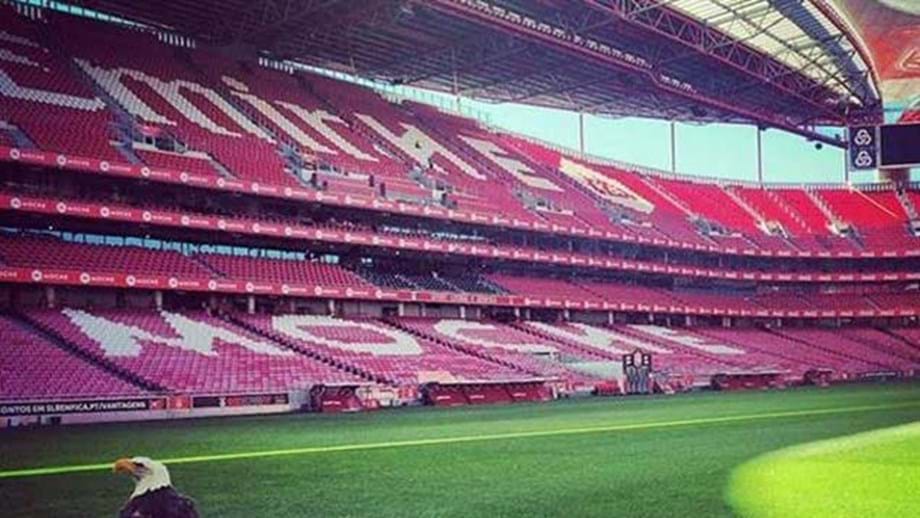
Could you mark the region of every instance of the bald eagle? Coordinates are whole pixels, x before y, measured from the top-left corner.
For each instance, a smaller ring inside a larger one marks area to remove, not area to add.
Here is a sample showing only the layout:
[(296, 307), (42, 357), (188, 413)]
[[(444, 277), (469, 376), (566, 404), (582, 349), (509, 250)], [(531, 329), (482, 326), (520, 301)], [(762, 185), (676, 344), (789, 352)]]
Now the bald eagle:
[(128, 501), (119, 513), (119, 518), (198, 518), (199, 516), (193, 500), (178, 493), (172, 486), (168, 470), (164, 464), (146, 457), (121, 458), (116, 461), (112, 470), (117, 473), (124, 473), (132, 477), (135, 482), (135, 489)]

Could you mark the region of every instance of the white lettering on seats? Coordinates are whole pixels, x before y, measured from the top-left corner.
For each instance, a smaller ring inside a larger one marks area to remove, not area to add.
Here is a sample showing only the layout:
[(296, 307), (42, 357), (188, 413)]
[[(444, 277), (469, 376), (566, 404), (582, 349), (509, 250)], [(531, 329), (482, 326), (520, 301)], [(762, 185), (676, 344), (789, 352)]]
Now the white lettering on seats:
[[(422, 348), (416, 339), (407, 333), (394, 329), (390, 329), (364, 322), (351, 322), (327, 316), (293, 315), (272, 317), (272, 328), (276, 331), (295, 339), (348, 351), (373, 354), (379, 356), (406, 356), (422, 354)], [(389, 342), (346, 341), (318, 334), (318, 329), (311, 328), (359, 329), (389, 338)]]
[(486, 331), (497, 331), (496, 327), (490, 324), (484, 324), (477, 322), (447, 319), (439, 321), (434, 325), (434, 329), (439, 333), (456, 340), (489, 348), (498, 348), (527, 353), (539, 353), (544, 354), (557, 352), (556, 348), (548, 344), (542, 343), (509, 343), (499, 340), (489, 340), (469, 334), (469, 332)]
[(226, 328), (213, 326), (205, 322), (192, 320), (182, 315), (160, 312), (163, 319), (176, 331), (177, 337), (164, 337), (136, 326), (114, 321), (80, 310), (64, 309), (63, 314), (88, 337), (100, 345), (106, 356), (119, 357), (136, 357), (141, 354), (145, 343), (171, 347), (208, 356), (216, 356), (213, 346), (216, 340), (242, 347), (256, 353), (283, 356), (295, 354), (265, 342), (260, 342), (238, 334)]
[(617, 347), (618, 344), (623, 342), (618, 335), (603, 329), (579, 323), (570, 323), (565, 327), (561, 327), (541, 322), (531, 322), (526, 324), (542, 332), (583, 345), (615, 354), (624, 354), (629, 351)]
[(691, 348), (713, 354), (728, 355), (733, 355), (744, 354), (744, 351), (727, 345), (715, 342), (710, 342), (700, 337), (681, 334), (676, 330), (659, 326), (647, 325), (632, 325), (633, 328), (648, 334)]
[(207, 355), (216, 355), (213, 349), (214, 344), (219, 340), (225, 343), (240, 346), (254, 353), (279, 356), (290, 356), (296, 353), (289, 350), (280, 348), (272, 343), (256, 340), (240, 334), (222, 326), (212, 325), (205, 322), (191, 319), (181, 314), (165, 312), (160, 312), (163, 317), (182, 338), (183, 347), (196, 352)]
[(620, 205), (648, 214), (654, 210), (654, 205), (615, 179), (582, 164), (570, 160), (563, 156), (560, 161), (560, 171), (610, 202)]
[(274, 123), (292, 138), (300, 145), (316, 152), (332, 154), (336, 154), (336, 151), (318, 142), (294, 124), (282, 114), (273, 106), (264, 100), (254, 95), (241, 92), (232, 92), (232, 94), (246, 102)]
[(548, 179), (537, 175), (530, 167), (511, 156), (502, 148), (493, 142), (459, 134), (459, 138), (465, 142), (478, 152), (493, 162), (506, 172), (524, 184), (530, 187), (558, 192), (564, 191)]
[(42, 46), (35, 42), (25, 37), (10, 33), (0, 30), (0, 41), (3, 41), (29, 47), (36, 48), (43, 48)]
[(413, 125), (402, 123), (399, 124), (406, 130), (399, 137), (371, 116), (359, 113), (354, 115), (383, 138), (398, 147), (422, 165), (427, 167), (431, 159), (437, 154), (451, 162), (463, 172), (469, 176), (478, 180), (485, 180), (486, 176), (479, 172), (452, 152)]
[[(88, 98), (19, 85), (6, 71), (0, 70), (0, 95), (14, 99), (88, 111), (97, 111), (105, 108), (103, 101), (98, 98)], [(0, 49), (0, 62), (7, 62), (30, 67), (41, 68), (50, 78), (53, 73), (28, 57), (7, 49)], [(38, 44), (28, 39), (0, 31), (0, 40), (6, 41), (29, 47), (42, 48)]]
[(277, 104), (288, 109), (300, 119), (321, 134), (341, 150), (357, 159), (367, 161), (372, 161), (376, 162), (377, 158), (364, 152), (356, 147), (340, 135), (326, 123), (333, 122), (346, 124), (344, 120), (335, 115), (320, 109), (310, 111), (300, 106), (278, 100)]
[(29, 57), (21, 55), (7, 49), (0, 48), (0, 61), (4, 61), (38, 68), (40, 65), (36, 62), (31, 60)]
[(193, 92), (203, 97), (238, 126), (251, 134), (268, 141), (272, 141), (271, 137), (225, 100), (214, 90), (190, 81), (179, 79), (164, 81), (140, 71), (121, 67), (108, 69), (96, 66), (84, 60), (77, 59), (77, 64), (130, 113), (150, 123), (170, 125), (175, 126), (177, 123), (156, 112), (154, 108), (146, 104), (124, 84), (123, 78), (127, 77), (147, 85), (188, 120), (206, 130), (219, 135), (239, 137), (240, 134), (218, 124), (195, 106), (183, 93), (183, 89)]

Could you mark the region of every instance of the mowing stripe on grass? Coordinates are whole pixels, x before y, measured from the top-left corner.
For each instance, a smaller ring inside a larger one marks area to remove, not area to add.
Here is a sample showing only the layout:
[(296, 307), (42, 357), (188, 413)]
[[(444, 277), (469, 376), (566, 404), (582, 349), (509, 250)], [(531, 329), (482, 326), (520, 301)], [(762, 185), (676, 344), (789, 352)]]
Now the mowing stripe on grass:
[[(920, 407), (920, 400), (911, 402), (789, 411), (655, 422), (610, 425), (589, 427), (526, 431), (491, 434), (370, 443), (323, 446), (205, 455), (158, 459), (169, 465), (263, 458), (337, 452), (341, 452), (479, 442), (611, 432), (666, 428), (699, 425), (719, 424), (759, 420), (887, 410), (915, 407)], [(106, 470), (111, 469), (112, 463), (87, 464), (19, 469), (0, 471), (0, 479), (34, 477)]]

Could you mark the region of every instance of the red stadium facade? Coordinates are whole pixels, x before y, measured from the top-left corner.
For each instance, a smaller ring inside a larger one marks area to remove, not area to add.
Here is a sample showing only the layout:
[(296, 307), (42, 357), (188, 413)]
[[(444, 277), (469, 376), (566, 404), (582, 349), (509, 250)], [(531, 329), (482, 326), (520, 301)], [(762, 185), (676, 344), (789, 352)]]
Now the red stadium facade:
[[(274, 41), (274, 58), (230, 55), (188, 37), (144, 27), (102, 22), (0, 3), (0, 307), (0, 360), (3, 370), (0, 413), (6, 425), (63, 415), (63, 420), (134, 419), (294, 410), (343, 411), (406, 404), (452, 405), (542, 400), (575, 394), (624, 392), (622, 358), (639, 350), (654, 357), (650, 391), (669, 392), (703, 386), (728, 389), (915, 375), (920, 359), (920, 244), (916, 184), (764, 186), (670, 175), (550, 146), (421, 104), (385, 98), (373, 90), (306, 71), (288, 62), (315, 43), (315, 59), (337, 60), (338, 44), (330, 34), (316, 42)], [(808, 134), (815, 122), (842, 124), (880, 116), (870, 79), (843, 81), (856, 73), (842, 64), (821, 77), (791, 73), (790, 63), (722, 33), (719, 46), (688, 12), (637, 11), (640, 2), (589, 2), (578, 37), (537, 22), (542, 6), (524, 14), (483, 2), (381, 2), (383, 35), (411, 18), (418, 26), (406, 39), (423, 38), (427, 24), (450, 18), (450, 30), (432, 38), (444, 43), (468, 30), (489, 35), (463, 84), (489, 98), (662, 116), (697, 113), (700, 120), (756, 122)], [(424, 56), (413, 70), (385, 60), (401, 54), (399, 41), (361, 59), (379, 75), (444, 90), (440, 56)], [(594, 64), (571, 67), (578, 86), (530, 77), (522, 51), (537, 45), (551, 61), (556, 53), (574, 53)], [(650, 75), (635, 48), (643, 33), (672, 54), (700, 38), (707, 43)], [(642, 88), (640, 79), (602, 87), (588, 77), (609, 66), (631, 70), (652, 84), (649, 97), (623, 101), (617, 88)], [(719, 96), (721, 86), (682, 81), (709, 67), (722, 71), (718, 81), (759, 81), (734, 97)], [(500, 72), (487, 63), (494, 52), (508, 53), (514, 79), (489, 88)], [(96, 7), (152, 26), (152, 15), (113, 1)], [(365, 38), (370, 14), (355, 6), (338, 14)], [(754, 99), (767, 94), (788, 103), (773, 112)], [(826, 102), (846, 88), (848, 107)], [(601, 42), (617, 35), (622, 49)], [(629, 19), (609, 26), (602, 16)]]

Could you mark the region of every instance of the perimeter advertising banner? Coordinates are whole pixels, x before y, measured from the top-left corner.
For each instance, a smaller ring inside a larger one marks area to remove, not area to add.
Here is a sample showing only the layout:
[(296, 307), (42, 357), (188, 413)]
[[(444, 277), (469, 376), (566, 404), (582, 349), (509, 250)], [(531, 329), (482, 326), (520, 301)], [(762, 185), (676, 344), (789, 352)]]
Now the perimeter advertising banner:
[(832, 0), (833, 4), (855, 32), (865, 50), (869, 53), (880, 82), (881, 95), (887, 109), (894, 111), (895, 115), (887, 117), (890, 123), (900, 118), (906, 120), (920, 120), (920, 0)]
[(87, 399), (83, 400), (42, 402), (29, 401), (25, 402), (18, 402), (0, 403), (0, 416), (25, 415), (38, 415), (112, 412), (141, 411), (156, 409), (163, 406), (162, 400), (140, 399), (115, 399), (97, 400)]

